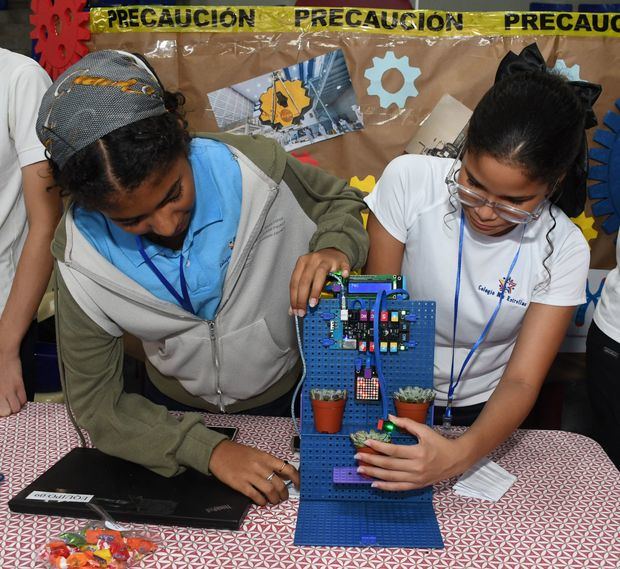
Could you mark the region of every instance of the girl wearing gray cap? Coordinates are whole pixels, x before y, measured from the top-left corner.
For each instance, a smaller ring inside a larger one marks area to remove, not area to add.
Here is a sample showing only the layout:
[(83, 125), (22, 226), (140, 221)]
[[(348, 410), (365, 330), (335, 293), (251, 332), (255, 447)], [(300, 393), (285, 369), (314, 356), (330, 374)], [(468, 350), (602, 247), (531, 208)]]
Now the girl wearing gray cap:
[(58, 341), (67, 402), (76, 419), (99, 449), (146, 466), (168, 477), (187, 467), (210, 473), (260, 504), (276, 503), (288, 497), (284, 478), (299, 484), (298, 472), (284, 461), (256, 449), (237, 444), (203, 426), (200, 415), (188, 412), (178, 421), (164, 407), (122, 389), (123, 334), (130, 334), (141, 340), (153, 389), (170, 407), (203, 409), (210, 412), (279, 414), (290, 404), (291, 392), (299, 378), (300, 366), (293, 321), (286, 312), (290, 309), (303, 316), (306, 304), (315, 305), (328, 271), (341, 270), (345, 273), (364, 264), (368, 242), (359, 213), (365, 207), (359, 194), (343, 182), (288, 156), (276, 143), (266, 138), (224, 135), (190, 139), (178, 110), (183, 97), (165, 92), (151, 68), (140, 58), (118, 50), (91, 53), (65, 72), (44, 95), (36, 131), (46, 147), (58, 186), (72, 201), (59, 226), (51, 249), (56, 260)]

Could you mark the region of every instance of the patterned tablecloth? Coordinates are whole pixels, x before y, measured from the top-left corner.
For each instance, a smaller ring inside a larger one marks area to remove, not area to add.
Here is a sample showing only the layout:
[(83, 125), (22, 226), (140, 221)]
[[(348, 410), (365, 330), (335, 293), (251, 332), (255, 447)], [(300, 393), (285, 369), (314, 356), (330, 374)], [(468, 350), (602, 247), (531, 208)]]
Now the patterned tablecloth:
[[(434, 505), (446, 547), (442, 550), (421, 550), (354, 548), (300, 548), (293, 545), (297, 503), (292, 501), (273, 507), (252, 507), (240, 532), (160, 527), (167, 548), (146, 560), (141, 567), (165, 569), (188, 568), (327, 568), (367, 567), (376, 568), (544, 568), (620, 568), (620, 475), (597, 443), (577, 434), (555, 431), (518, 431), (490, 457), (519, 479), (498, 503), (460, 497), (452, 491), (454, 479), (435, 486)], [(82, 521), (52, 517), (12, 514), (6, 501), (80, 442), (62, 406), (57, 404), (29, 404), (16, 416), (0, 420), (0, 470), (7, 478), (0, 486), (0, 568), (5, 569), (25, 569), (38, 566), (35, 552), (48, 537), (79, 526)], [(206, 415), (207, 424), (240, 426), (239, 441), (270, 451), (283, 458), (290, 458), (291, 420), (259, 417)]]

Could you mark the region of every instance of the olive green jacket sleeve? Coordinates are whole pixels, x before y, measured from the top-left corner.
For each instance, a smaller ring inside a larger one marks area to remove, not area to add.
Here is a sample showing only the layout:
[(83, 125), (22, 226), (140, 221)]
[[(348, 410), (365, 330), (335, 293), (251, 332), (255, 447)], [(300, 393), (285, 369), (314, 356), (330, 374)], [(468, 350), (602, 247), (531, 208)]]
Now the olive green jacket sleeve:
[(317, 229), (309, 242), (309, 250), (313, 251), (333, 247), (345, 253), (353, 269), (360, 269), (365, 263), (370, 241), (362, 223), (361, 212), (367, 208), (363, 200), (364, 193), (350, 186), (343, 180), (332, 175), (317, 167), (304, 163), (287, 153), (275, 140), (259, 135), (248, 136), (225, 134), (202, 133), (198, 136), (218, 140), (236, 148), (248, 157), (268, 176), (278, 183), (283, 180), (291, 190), (306, 215), (317, 224)]
[(301, 162), (288, 154), (283, 178), (292, 191), (306, 214), (317, 224), (317, 229), (309, 244), (309, 251), (316, 251), (327, 248), (335, 248), (346, 254), (351, 264), (351, 269), (359, 269), (365, 264), (369, 245), (369, 239), (362, 222), (361, 213), (367, 207), (363, 199), (364, 194), (348, 185), (345, 181), (329, 174), (318, 168)]
[(59, 357), (67, 406), (79, 426), (88, 432), (94, 445), (106, 453), (141, 464), (163, 476), (172, 476), (181, 472), (188, 466), (207, 474), (212, 449), (226, 437), (204, 427), (200, 413), (187, 413), (179, 420), (169, 414), (164, 406), (156, 405), (140, 395), (125, 393), (123, 383), (123, 338), (110, 335), (88, 317), (73, 299), (56, 266), (56, 319)]

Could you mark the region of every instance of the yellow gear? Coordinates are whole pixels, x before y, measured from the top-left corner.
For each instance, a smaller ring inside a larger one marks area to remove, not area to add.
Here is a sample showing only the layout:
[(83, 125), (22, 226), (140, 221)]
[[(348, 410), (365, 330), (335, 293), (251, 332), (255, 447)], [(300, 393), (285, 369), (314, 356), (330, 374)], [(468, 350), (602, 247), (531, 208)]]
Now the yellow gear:
[(595, 220), (594, 218), (586, 215), (583, 211), (579, 216), (571, 219), (581, 230), (588, 243), (594, 239), (598, 236), (598, 231), (593, 227)]
[[(349, 181), (349, 185), (362, 191), (366, 193), (370, 193), (374, 188), (376, 181), (375, 177), (371, 175), (367, 175), (364, 179), (360, 180), (357, 176), (353, 176)], [(364, 226), (365, 228), (367, 223), (368, 213), (364, 212), (362, 214)]]
[(312, 102), (301, 80), (283, 80), (279, 78), (275, 80), (273, 85), (259, 97), (261, 113), (259, 117), (260, 121), (266, 124), (270, 124), (276, 127), (289, 127), (299, 122), (305, 113), (311, 106)]

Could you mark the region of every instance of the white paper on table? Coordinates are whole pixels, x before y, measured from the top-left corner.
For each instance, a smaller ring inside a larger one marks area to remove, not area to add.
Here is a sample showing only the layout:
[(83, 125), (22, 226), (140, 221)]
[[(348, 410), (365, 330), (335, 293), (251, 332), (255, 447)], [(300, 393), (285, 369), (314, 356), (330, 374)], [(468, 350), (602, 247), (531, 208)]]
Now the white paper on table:
[(454, 486), (454, 491), (458, 494), (462, 496), (494, 501), (498, 501), (515, 482), (517, 478), (489, 459), (484, 458), (462, 475)]
[[(288, 487), (289, 499), (296, 500), (300, 499), (300, 491), (291, 484)], [(287, 462), (299, 470), (300, 460), (300, 453), (294, 453), (294, 459)]]

